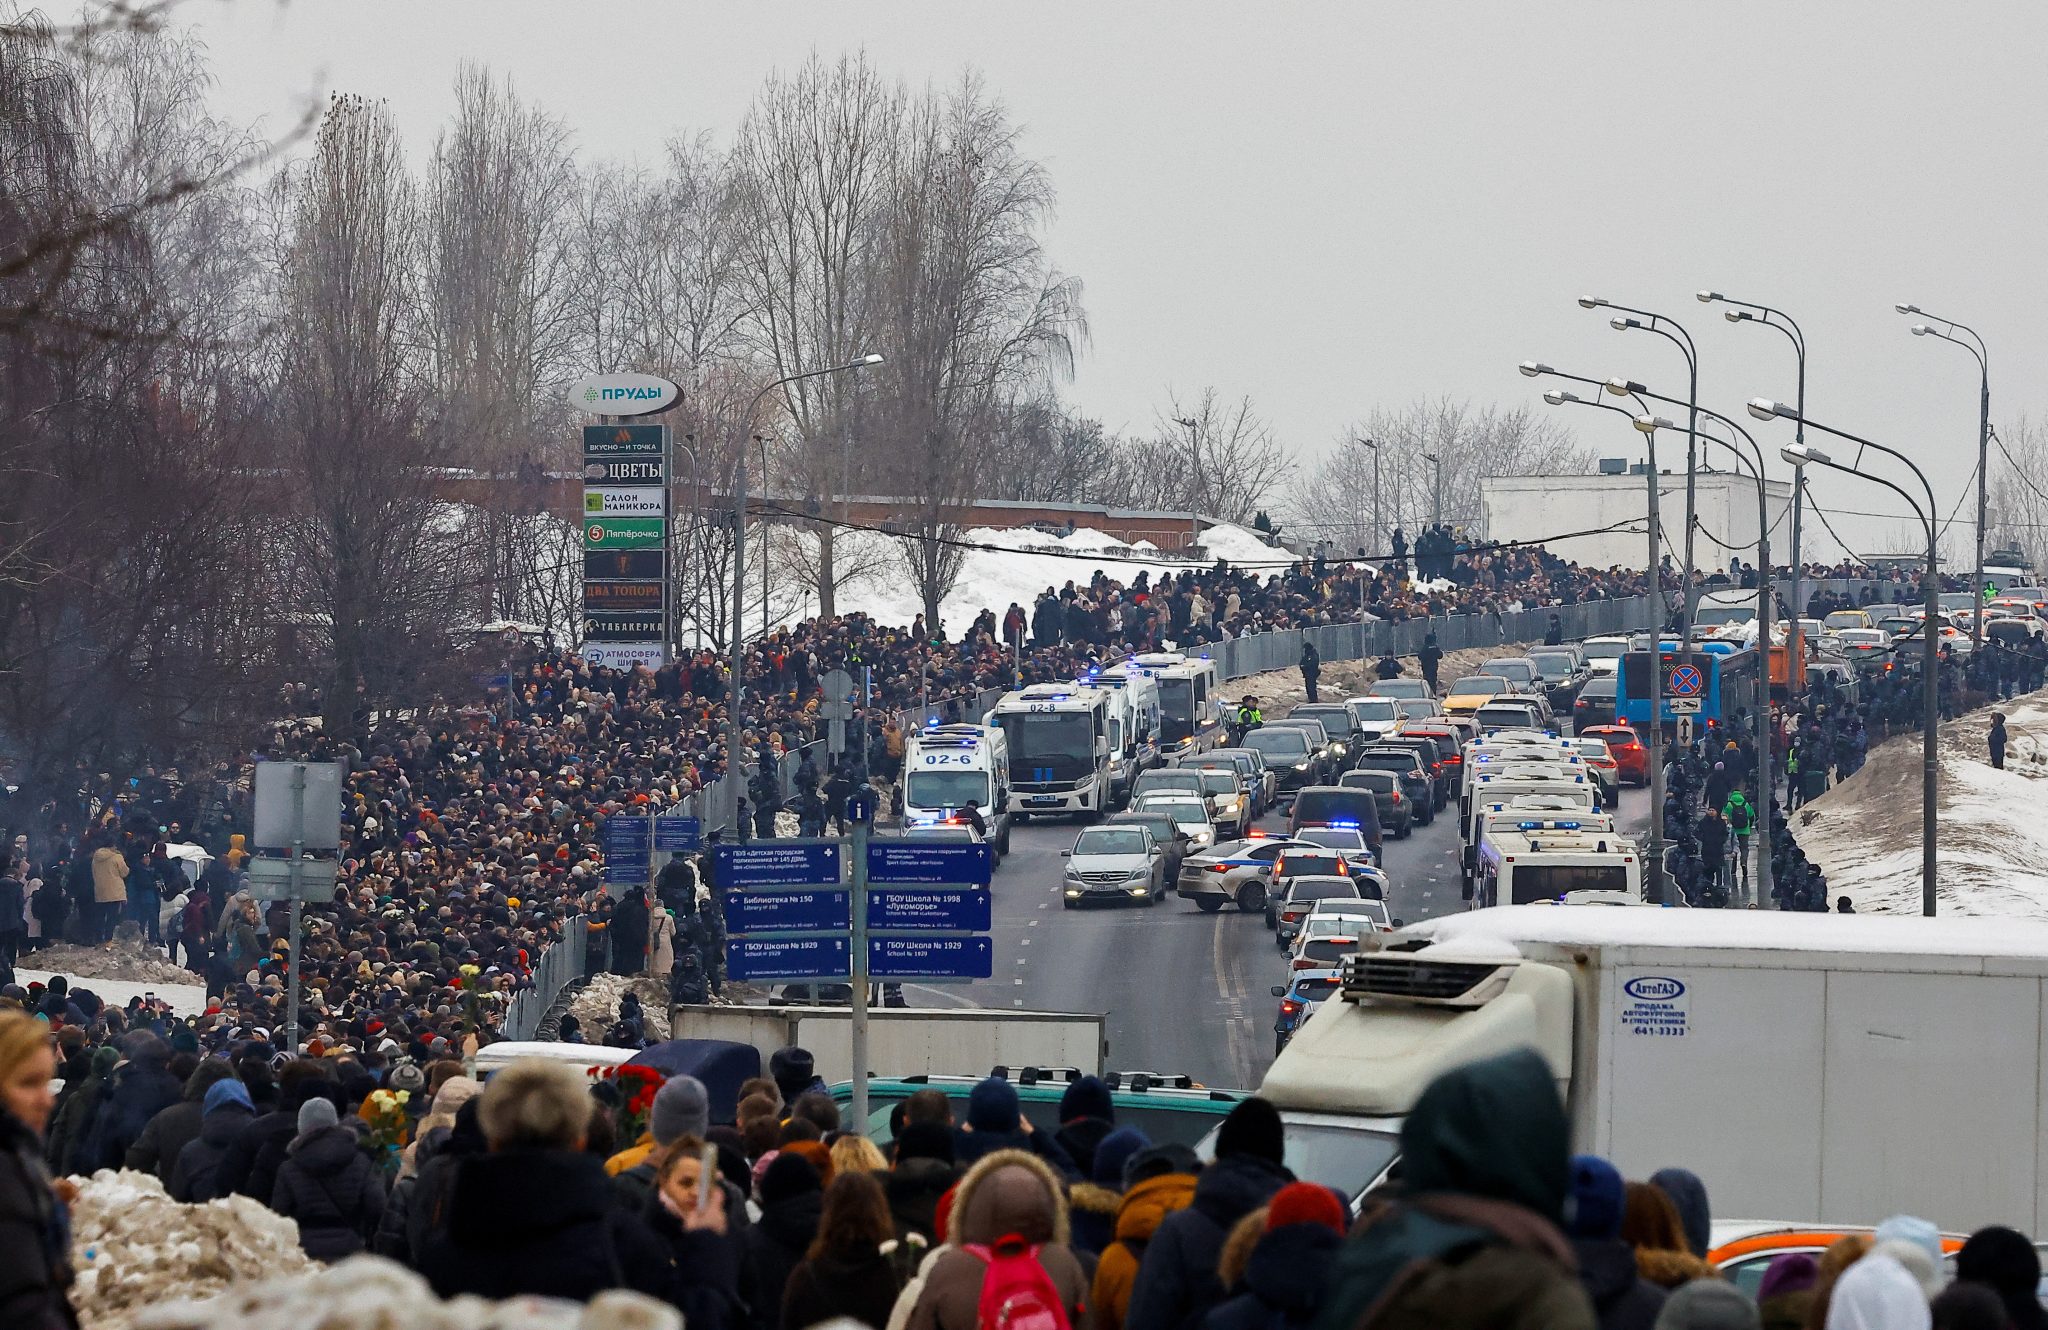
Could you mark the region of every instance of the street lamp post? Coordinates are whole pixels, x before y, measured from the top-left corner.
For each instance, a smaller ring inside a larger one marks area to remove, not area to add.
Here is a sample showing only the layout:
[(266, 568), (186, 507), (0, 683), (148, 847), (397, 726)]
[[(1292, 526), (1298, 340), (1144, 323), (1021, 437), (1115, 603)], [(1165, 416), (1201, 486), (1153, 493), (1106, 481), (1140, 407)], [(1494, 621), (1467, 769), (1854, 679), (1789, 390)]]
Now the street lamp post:
[[(1922, 913), (1930, 918), (1936, 914), (1936, 808), (1938, 785), (1936, 750), (1939, 717), (1937, 633), (1938, 619), (1938, 548), (1937, 509), (1930, 483), (1919, 467), (1900, 450), (1815, 422), (1808, 422), (1814, 429), (1893, 457), (1905, 464), (1919, 480), (1927, 498), (1925, 509), (1904, 487), (1855, 465), (1836, 462), (1825, 453), (1809, 445), (1794, 445), (1780, 451), (1796, 467), (1818, 464), (1879, 483), (1904, 498), (1923, 522), (1928, 540), (1923, 589), (1925, 616), (1921, 629), (1923, 636), (1923, 791)], [(1768, 399), (1751, 399), (1746, 407), (1757, 419), (1797, 418), (1796, 409)]]
[(1441, 526), (1441, 503), (1442, 489), (1441, 458), (1438, 454), (1424, 453), (1423, 458), (1431, 465), (1433, 474), (1432, 497), (1432, 526)]
[(1364, 447), (1372, 453), (1373, 463), (1373, 541), (1377, 542), (1380, 538), (1381, 504), (1381, 491), (1380, 454), (1376, 440), (1353, 436), (1351, 443)]
[(1895, 307), (1900, 314), (1917, 314), (1931, 322), (1911, 325), (1910, 331), (1916, 336), (1931, 336), (1961, 346), (1976, 358), (1980, 367), (1980, 411), (1977, 480), (1977, 508), (1974, 569), (1972, 584), (1972, 652), (1982, 647), (1985, 542), (1988, 502), (1988, 444), (1990, 436), (1988, 370), (1988, 349), (1980, 336), (1968, 326), (1924, 311), (1915, 305), (1900, 304)]
[[(1749, 445), (1746, 453), (1731, 440), (1712, 435), (1705, 436), (1729, 449), (1756, 480), (1758, 503), (1758, 558), (1761, 571), (1757, 596), (1758, 644), (1761, 691), (1752, 721), (1756, 748), (1755, 771), (1759, 794), (1758, 866), (1755, 874), (1757, 902), (1764, 909), (1772, 898), (1772, 858), (1773, 835), (1770, 819), (1773, 777), (1769, 700), (1768, 659), (1774, 607), (1769, 572), (1770, 568), (1768, 494), (1764, 471), (1765, 451), (1747, 431), (1728, 417), (1701, 407), (1699, 413), (1726, 426)], [(1648, 414), (1636, 418), (1636, 427), (1649, 435), (1659, 428), (1677, 430), (1675, 422)], [(1643, 396), (1676, 405), (1675, 401), (1641, 389), (1639, 385), (1628, 385)]]
[[(1660, 472), (1657, 464), (1654, 433), (1645, 438), (1649, 465), (1647, 513), (1649, 587), (1657, 608), (1650, 641), (1648, 755), (1650, 786), (1650, 828), (1648, 862), (1660, 903), (1669, 901), (1670, 884), (1664, 873), (1663, 804), (1665, 797), (1662, 750), (1660, 642), (1665, 606), (1660, 578), (1662, 533), (1660, 515)], [(1544, 400), (1553, 406), (1569, 404), (1596, 407), (1634, 418), (1632, 413), (1596, 398), (1590, 400), (1560, 389), (1545, 392)], [(1525, 377), (1553, 376), (1602, 388), (1603, 381), (1567, 374), (1534, 361), (1521, 363), (1519, 370)]]
[[(739, 814), (744, 764), (739, 755), (740, 714), (744, 691), (743, 647), (744, 539), (748, 484), (744, 444), (735, 452), (734, 519), (734, 554), (731, 659), (727, 714), (724, 728), (726, 771), (734, 835), (740, 836)], [(882, 363), (885, 357), (874, 352), (844, 364), (790, 374), (770, 382), (753, 396), (740, 420), (750, 422), (761, 401), (772, 391), (791, 382), (858, 369)], [(766, 551), (764, 530), (764, 570)]]
[[(1802, 329), (1789, 315), (1766, 305), (1729, 298), (1719, 291), (1703, 290), (1696, 294), (1701, 303), (1724, 303), (1734, 307), (1723, 311), (1723, 317), (1732, 324), (1751, 323), (1771, 328), (1786, 336), (1795, 350), (1797, 372), (1795, 406), (1801, 418), (1795, 423), (1795, 443), (1804, 444), (1804, 402), (1806, 382), (1806, 346)], [(1797, 483), (1793, 487), (1790, 561), (1792, 580), (1788, 642), (1787, 690), (1790, 697), (1794, 679), (1800, 675), (1796, 665), (1803, 663), (1804, 642), (1800, 619), (1804, 612), (1802, 546), (1803, 484)]]
[(1648, 311), (1616, 305), (1602, 297), (1580, 296), (1577, 304), (1586, 309), (1612, 309), (1620, 312), (1608, 321), (1616, 331), (1641, 330), (1656, 334), (1678, 346), (1687, 360), (1689, 376), (1687, 433), (1688, 437), (1681, 615), (1679, 639), (1682, 646), (1691, 640), (1697, 600), (1694, 555), (1696, 523), (1696, 496), (1698, 400), (1698, 361), (1695, 344), (1687, 331), (1672, 318)]

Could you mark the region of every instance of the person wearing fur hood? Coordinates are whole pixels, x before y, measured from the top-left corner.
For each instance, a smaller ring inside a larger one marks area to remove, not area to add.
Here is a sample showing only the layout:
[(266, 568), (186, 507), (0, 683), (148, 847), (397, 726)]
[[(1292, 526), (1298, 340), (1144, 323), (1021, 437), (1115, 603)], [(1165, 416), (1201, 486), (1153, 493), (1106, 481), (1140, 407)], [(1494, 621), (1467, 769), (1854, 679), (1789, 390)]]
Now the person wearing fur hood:
[(1069, 1215), (1059, 1179), (1053, 1168), (1037, 1156), (1021, 1150), (1002, 1150), (983, 1156), (954, 1189), (945, 1228), (946, 1242), (927, 1257), (917, 1277), (906, 1288), (891, 1319), (891, 1330), (971, 1330), (977, 1325), (981, 1288), (987, 1264), (967, 1248), (990, 1245), (1013, 1234), (1038, 1247), (1038, 1258), (1058, 1291), (1071, 1324), (1083, 1324), (1089, 1280), (1086, 1270), (1070, 1248)]

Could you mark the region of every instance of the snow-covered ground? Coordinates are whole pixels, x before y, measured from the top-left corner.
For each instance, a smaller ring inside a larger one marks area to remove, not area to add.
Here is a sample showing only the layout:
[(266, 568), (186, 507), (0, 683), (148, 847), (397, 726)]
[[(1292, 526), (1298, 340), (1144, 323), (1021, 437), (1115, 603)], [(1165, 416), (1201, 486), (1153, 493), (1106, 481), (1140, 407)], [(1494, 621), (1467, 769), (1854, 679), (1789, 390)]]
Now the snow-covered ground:
[[(1992, 769), (1988, 759), (1989, 711), (1979, 711), (1943, 725), (1938, 733), (1937, 908), (1942, 914), (2048, 917), (2048, 774), (2048, 693), (2036, 693), (2003, 704), (2009, 738), (2006, 770)], [(1876, 746), (1861, 771), (1791, 817), (1801, 847), (1827, 876), (1830, 897), (1847, 894), (1859, 910), (1918, 914), (1921, 909), (1921, 751), (1919, 735), (1905, 735)]]

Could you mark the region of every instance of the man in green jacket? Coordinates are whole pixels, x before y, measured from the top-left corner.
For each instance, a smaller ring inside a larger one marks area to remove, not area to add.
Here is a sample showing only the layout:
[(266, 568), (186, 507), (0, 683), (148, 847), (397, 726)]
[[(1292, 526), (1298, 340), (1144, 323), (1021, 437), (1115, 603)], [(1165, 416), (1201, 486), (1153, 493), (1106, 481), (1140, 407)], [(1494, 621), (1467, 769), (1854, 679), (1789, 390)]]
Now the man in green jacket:
[(1336, 1257), (1317, 1330), (1396, 1330), (1482, 1325), (1507, 1330), (1596, 1330), (1595, 1312), (1576, 1274), (1576, 1259), (1560, 1226), (1568, 1185), (1569, 1124), (1550, 1070), (1539, 1054), (1525, 1047), (1446, 1072), (1424, 1091), (1401, 1128), (1404, 1195), (1359, 1230)]
[(1735, 860), (1739, 873), (1742, 888), (1746, 894), (1749, 883), (1749, 858), (1751, 837), (1756, 823), (1756, 810), (1742, 790), (1736, 789), (1730, 793), (1723, 810), (1723, 814), (1735, 843)]

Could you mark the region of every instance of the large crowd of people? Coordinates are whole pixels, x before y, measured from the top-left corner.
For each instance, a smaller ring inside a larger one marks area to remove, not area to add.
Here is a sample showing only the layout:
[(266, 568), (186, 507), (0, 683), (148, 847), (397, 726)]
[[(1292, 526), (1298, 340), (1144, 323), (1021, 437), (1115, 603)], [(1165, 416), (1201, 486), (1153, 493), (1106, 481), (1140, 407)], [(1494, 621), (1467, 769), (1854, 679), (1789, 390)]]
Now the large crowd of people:
[(77, 1330), (66, 1216), (71, 1171), (114, 1165), (152, 1174), (179, 1200), (250, 1196), (294, 1220), (305, 1253), (327, 1263), (370, 1252), (416, 1269), (441, 1296), (588, 1298), (628, 1289), (677, 1307), (691, 1330), (797, 1330), (842, 1319), (881, 1330), (1236, 1330), (1413, 1327), (1417, 1330), (1992, 1330), (2048, 1324), (2035, 1292), (2042, 1270), (2033, 1242), (2012, 1228), (1984, 1227), (1953, 1251), (1930, 1221), (1902, 1213), (1825, 1248), (1776, 1256), (1758, 1281), (1736, 1281), (1712, 1261), (1710, 1189), (1684, 1166), (1630, 1181), (1607, 1159), (1570, 1153), (1568, 1119), (1548, 1065), (1531, 1049), (1514, 1050), (1443, 1073), (1401, 1123), (1399, 1174), (1356, 1198), (1294, 1173), (1281, 1113), (1254, 1096), (1221, 1117), (1209, 1159), (1119, 1120), (1110, 1088), (1091, 1076), (1068, 1084), (1054, 1123), (1033, 1124), (1009, 1081), (991, 1076), (960, 1100), (923, 1088), (891, 1108), (886, 1148), (847, 1129), (803, 1049), (783, 1049), (726, 1104), (692, 1076), (594, 1079), (558, 1061), (517, 1061), (480, 1086), (457, 1060), (338, 1054), (273, 1063), (243, 1050), (202, 1055), (187, 1024), (144, 1011), (120, 1034), (100, 1020), (37, 1019), (10, 998), (0, 1008), (0, 1323), (23, 1330)]

